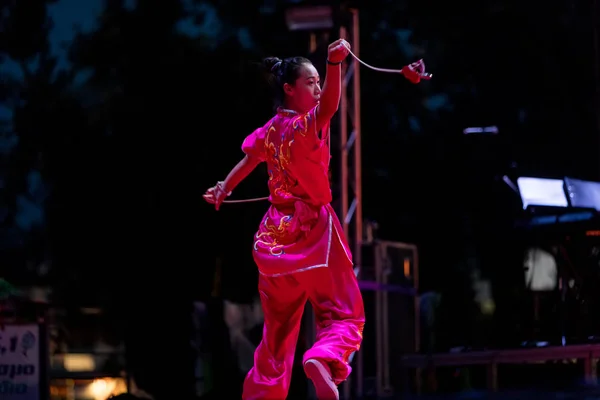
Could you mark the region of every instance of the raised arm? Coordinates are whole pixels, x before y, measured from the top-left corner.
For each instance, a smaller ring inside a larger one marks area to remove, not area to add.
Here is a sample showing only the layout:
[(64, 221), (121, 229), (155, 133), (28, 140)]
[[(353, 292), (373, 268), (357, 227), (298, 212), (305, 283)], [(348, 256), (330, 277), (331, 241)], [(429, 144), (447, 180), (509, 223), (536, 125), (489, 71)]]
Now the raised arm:
[(320, 131), (331, 119), (338, 109), (341, 96), (341, 64), (349, 53), (350, 44), (343, 39), (339, 39), (328, 46), (327, 68), (323, 88), (320, 99), (320, 103), (316, 111), (316, 125), (317, 131)]

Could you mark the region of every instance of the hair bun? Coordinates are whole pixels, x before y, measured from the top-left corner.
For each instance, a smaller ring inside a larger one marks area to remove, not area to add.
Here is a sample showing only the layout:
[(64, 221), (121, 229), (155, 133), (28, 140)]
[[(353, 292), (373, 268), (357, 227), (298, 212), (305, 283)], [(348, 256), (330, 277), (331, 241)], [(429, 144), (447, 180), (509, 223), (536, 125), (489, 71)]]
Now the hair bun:
[(263, 60), (263, 64), (265, 68), (266, 72), (276, 74), (278, 69), (281, 65), (282, 61), (280, 58), (276, 57), (268, 57)]

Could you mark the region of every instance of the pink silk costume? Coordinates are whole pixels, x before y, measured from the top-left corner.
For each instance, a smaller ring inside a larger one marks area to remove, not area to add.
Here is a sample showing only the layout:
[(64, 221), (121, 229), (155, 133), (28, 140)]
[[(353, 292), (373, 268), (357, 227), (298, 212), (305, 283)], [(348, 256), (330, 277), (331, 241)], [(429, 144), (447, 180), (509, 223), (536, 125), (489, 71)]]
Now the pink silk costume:
[[(304, 354), (303, 363), (309, 359), (318, 359), (328, 365), (337, 384), (345, 380), (351, 372), (348, 359), (360, 347), (364, 323), (364, 311), (362, 297), (354, 274), (351, 254), (340, 223), (330, 204), (332, 197), (328, 175), (330, 155), (328, 134), (322, 140), (316, 129), (316, 107), (302, 115), (282, 109), (263, 127), (258, 129), (246, 138), (242, 146), (243, 152), (267, 162), (269, 175), (270, 207), (263, 219), (254, 238), (253, 256), (259, 270), (259, 289), (265, 320), (262, 340), (255, 353), (254, 365), (244, 381), (243, 400), (266, 399), (281, 400), (287, 398), (291, 377), (295, 350), (305, 303), (310, 300), (315, 312), (317, 332), (316, 344)], [(329, 132), (326, 126), (322, 132)]]

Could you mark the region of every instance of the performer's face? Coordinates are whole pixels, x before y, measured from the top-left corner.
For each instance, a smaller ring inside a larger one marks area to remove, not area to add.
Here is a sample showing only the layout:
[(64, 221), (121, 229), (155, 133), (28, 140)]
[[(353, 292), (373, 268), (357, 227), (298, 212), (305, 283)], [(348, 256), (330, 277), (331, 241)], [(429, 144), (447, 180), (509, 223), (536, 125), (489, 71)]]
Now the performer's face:
[(308, 111), (318, 104), (321, 95), (320, 78), (316, 68), (311, 64), (307, 63), (299, 70), (299, 75), (294, 85), (287, 85), (285, 91), (289, 98), (291, 104), (298, 112), (306, 112)]

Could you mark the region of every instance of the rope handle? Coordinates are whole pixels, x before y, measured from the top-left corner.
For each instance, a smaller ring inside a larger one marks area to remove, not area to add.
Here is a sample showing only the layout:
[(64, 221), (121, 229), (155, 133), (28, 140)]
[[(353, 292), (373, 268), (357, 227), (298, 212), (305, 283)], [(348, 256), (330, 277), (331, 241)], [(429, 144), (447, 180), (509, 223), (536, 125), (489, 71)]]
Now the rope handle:
[[(218, 192), (223, 192), (228, 198), (232, 192), (225, 193), (224, 185), (224, 182), (220, 181), (213, 187), (208, 189), (206, 193), (202, 196), (206, 201), (211, 204), (216, 204), (216, 199), (215, 194)], [(253, 198), (249, 199), (233, 200), (225, 200), (221, 202), (231, 204), (240, 203), (255, 202), (267, 200), (269, 199), (268, 195), (267, 197)]]
[(366, 67), (375, 71), (386, 73), (398, 73), (404, 75), (410, 82), (415, 84), (420, 82), (421, 79), (426, 80), (430, 80), (433, 75), (426, 72), (426, 67), (423, 59), (421, 59), (405, 66), (401, 69), (397, 69), (381, 68), (372, 66), (363, 61), (355, 55), (352, 51), (348, 50), (350, 55), (355, 58), (358, 62)]

